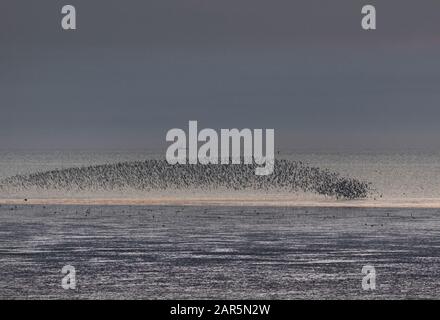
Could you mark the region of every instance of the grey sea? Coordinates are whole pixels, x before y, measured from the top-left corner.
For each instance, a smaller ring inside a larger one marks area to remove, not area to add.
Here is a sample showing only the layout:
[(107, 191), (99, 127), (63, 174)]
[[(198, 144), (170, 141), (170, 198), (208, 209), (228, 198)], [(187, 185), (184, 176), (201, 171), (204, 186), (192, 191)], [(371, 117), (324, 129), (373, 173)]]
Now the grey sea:
[[(331, 205), (260, 205), (256, 202), (239, 205), (216, 204), (196, 205), (117, 205), (32, 203), (33, 194), (1, 194), (0, 221), (0, 298), (7, 299), (209, 299), (371, 299), (438, 298), (440, 293), (440, 236), (440, 209), (436, 204), (440, 196), (440, 153), (303, 153), (285, 152), (281, 156), (371, 182), (376, 192), (365, 207), (352, 202), (326, 200)], [(32, 152), (2, 151), (0, 155), (0, 178), (58, 169), (152, 158), (156, 154), (140, 151), (107, 151), (103, 152), (69, 151)], [(62, 268), (68, 264), (75, 268), (76, 288), (68, 290), (62, 288)], [(365, 274), (361, 271), (364, 266), (375, 267), (375, 290), (364, 290), (362, 285)], [(50, 199), (69, 198), (70, 194), (53, 194)], [(127, 197), (126, 191), (120, 192), (119, 198)], [(406, 202), (405, 206), (395, 206), (399, 201)]]

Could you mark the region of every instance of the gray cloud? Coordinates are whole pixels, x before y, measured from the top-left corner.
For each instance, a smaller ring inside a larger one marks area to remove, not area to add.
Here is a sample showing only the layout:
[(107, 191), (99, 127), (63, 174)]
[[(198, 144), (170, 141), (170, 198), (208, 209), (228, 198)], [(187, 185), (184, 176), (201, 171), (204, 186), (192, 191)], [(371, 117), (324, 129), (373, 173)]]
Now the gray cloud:
[(378, 6), (378, 31), (365, 32), (360, 29), (360, 9), (364, 1), (273, 1), (252, 0), (196, 1), (70, 1), (78, 10), (78, 31), (64, 32), (59, 27), (61, 2), (57, 1), (19, 1), (5, 0), (0, 5), (0, 148), (23, 147), (153, 147), (163, 144), (166, 130), (173, 127), (185, 127), (189, 119), (199, 120), (202, 126), (217, 128), (238, 127), (271, 127), (277, 130), (277, 142), (283, 147), (335, 147), (438, 147), (440, 86), (440, 24), (438, 17), (439, 1), (368, 1)]

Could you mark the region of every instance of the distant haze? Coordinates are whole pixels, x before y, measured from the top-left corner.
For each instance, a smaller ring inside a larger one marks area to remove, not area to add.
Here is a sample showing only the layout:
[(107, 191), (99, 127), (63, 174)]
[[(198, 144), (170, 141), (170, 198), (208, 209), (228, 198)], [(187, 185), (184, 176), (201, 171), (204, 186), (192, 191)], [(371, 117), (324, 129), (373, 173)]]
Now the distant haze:
[[(343, 149), (440, 148), (440, 0), (339, 1), (307, 0), (176, 0), (120, 1), (110, 0), (28, 1), (2, 0), (0, 5), (0, 148), (162, 148), (165, 144), (165, 134), (170, 128), (179, 127), (185, 129), (189, 120), (199, 120), (199, 127), (222, 128), (274, 128), (277, 148)], [(362, 31), (361, 26), (361, 7), (366, 3), (376, 5), (378, 19), (376, 31)], [(76, 31), (63, 31), (60, 26), (62, 4), (74, 4), (78, 15)]]

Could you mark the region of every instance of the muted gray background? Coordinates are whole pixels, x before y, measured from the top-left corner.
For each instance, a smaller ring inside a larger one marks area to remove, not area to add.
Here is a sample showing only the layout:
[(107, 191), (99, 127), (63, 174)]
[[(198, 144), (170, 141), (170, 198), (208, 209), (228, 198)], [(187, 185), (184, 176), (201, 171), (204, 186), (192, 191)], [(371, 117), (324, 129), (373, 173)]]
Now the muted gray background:
[[(402, 149), (413, 148), (434, 149), (440, 146), (440, 2), (436, 0), (411, 1), (405, 0), (369, 1), (279, 0), (164, 0), (130, 1), (100, 0), (33, 1), (1, 0), (0, 6), (0, 148), (159, 148), (164, 147), (166, 130), (175, 127), (186, 128), (188, 120), (198, 120), (201, 127), (224, 128), (275, 128), (277, 148), (297, 149)], [(366, 32), (361, 29), (361, 7), (365, 4), (375, 4), (378, 12), (378, 30)], [(63, 31), (60, 25), (61, 7), (66, 4), (76, 5), (78, 18), (76, 31)]]

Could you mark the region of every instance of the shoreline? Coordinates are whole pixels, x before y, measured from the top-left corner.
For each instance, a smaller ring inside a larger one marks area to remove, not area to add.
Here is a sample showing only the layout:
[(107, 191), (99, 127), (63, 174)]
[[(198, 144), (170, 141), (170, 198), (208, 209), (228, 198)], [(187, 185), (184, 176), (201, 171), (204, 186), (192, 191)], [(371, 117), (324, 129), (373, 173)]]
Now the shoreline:
[(276, 207), (311, 207), (322, 208), (326, 207), (335, 208), (387, 208), (440, 209), (440, 199), (434, 198), (385, 199), (375, 200), (370, 199), (356, 200), (303, 200), (279, 199), (274, 198), (266, 199), (262, 198), (258, 199), (254, 198), (173, 198), (160, 197), (147, 199), (143, 198), (58, 198), (10, 199), (0, 199), (0, 205), (85, 205), (108, 206), (123, 206), (127, 205), (134, 206), (211, 206)]

